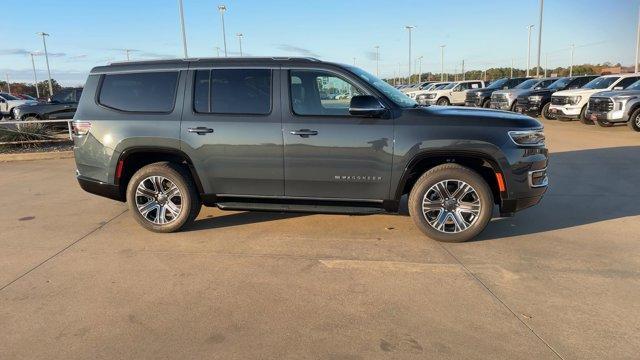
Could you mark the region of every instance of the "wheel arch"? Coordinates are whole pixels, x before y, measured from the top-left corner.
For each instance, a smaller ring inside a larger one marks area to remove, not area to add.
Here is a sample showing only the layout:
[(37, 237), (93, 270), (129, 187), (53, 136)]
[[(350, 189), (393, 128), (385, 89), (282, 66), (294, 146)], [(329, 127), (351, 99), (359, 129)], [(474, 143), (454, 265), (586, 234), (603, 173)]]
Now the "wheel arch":
[[(409, 193), (420, 176), (430, 169), (436, 166), (449, 163), (455, 163), (469, 168), (477, 172), (487, 183), (491, 189), (496, 203), (500, 203), (502, 192), (506, 193), (506, 184), (504, 173), (497, 160), (487, 153), (476, 151), (430, 151), (417, 154), (409, 161), (397, 185), (395, 192), (394, 199), (398, 202), (402, 196)], [(497, 173), (501, 177), (503, 190), (501, 191)]]

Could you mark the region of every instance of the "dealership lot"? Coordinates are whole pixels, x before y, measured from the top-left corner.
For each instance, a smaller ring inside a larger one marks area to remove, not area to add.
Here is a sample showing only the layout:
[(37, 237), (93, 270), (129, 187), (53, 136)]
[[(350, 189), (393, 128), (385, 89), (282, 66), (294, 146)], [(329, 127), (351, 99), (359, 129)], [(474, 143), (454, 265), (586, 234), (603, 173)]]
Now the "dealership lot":
[(446, 245), (424, 238), (407, 215), (348, 216), (235, 212), (204, 208), (195, 225), (183, 233), (153, 234), (136, 225), (125, 205), (87, 194), (75, 183), (73, 159), (0, 163), (0, 188), (4, 189), (0, 225), (0, 359), (29, 358), (281, 358), (360, 359), (383, 358), (573, 358), (635, 358), (640, 351), (637, 333), (640, 326), (640, 197), (638, 192), (640, 137), (625, 126), (606, 129), (574, 123), (545, 122), (551, 154), (551, 187), (540, 205), (507, 219), (495, 219), (476, 242)]

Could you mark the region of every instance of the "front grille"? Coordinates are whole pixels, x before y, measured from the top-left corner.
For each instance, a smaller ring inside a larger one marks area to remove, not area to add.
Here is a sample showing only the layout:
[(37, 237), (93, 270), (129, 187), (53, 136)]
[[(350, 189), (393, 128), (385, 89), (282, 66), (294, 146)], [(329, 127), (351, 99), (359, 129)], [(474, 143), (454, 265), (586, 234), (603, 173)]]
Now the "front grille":
[(568, 97), (562, 96), (552, 96), (551, 103), (551, 104), (556, 105), (564, 105), (568, 104)]
[(590, 111), (603, 112), (608, 112), (613, 110), (614, 106), (613, 102), (611, 99), (607, 98), (595, 98), (593, 97), (589, 99), (588, 108)]
[(476, 93), (467, 93), (466, 96), (465, 101), (468, 102), (474, 102), (476, 101), (478, 97)]
[(494, 94), (491, 99), (497, 102), (508, 102), (508, 98), (507, 98), (506, 94)]
[(516, 99), (517, 104), (522, 105), (528, 105), (529, 103), (528, 97), (526, 96), (521, 96)]

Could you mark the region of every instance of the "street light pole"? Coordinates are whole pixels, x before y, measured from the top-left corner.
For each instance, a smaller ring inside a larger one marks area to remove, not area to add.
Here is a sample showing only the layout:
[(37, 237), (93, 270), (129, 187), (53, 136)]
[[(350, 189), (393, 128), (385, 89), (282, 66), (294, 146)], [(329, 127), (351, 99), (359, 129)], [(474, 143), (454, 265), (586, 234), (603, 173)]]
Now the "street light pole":
[(463, 58), (461, 66), (462, 78), (463, 81), (466, 80), (465, 71), (465, 62)]
[(637, 29), (636, 46), (636, 54), (635, 61), (634, 72), (637, 73), (639, 69), (638, 66), (640, 54), (640, 8), (639, 6), (638, 21)]
[(356, 57), (353, 57), (353, 66), (356, 66)]
[(130, 61), (130, 51), (132, 50), (128, 49), (124, 49), (124, 50), (126, 54), (126, 60), (129, 61)]
[(36, 71), (34, 57), (34, 53), (30, 53), (33, 71), (34, 80), (36, 91), (37, 98), (40, 98)]
[(376, 76), (379, 77), (379, 58), (380, 60), (379, 53), (379, 46), (375, 45), (377, 46), (374, 47), (376, 51)]
[(422, 63), (423, 56), (420, 56), (417, 58), (419, 63), (418, 76), (418, 83), (421, 83)]
[(514, 61), (514, 60), (512, 57), (511, 61), (510, 76), (510, 78), (513, 78)]
[(538, 37), (537, 61), (536, 73), (536, 77), (540, 76), (539, 75), (539, 73), (541, 58), (541, 44), (542, 34), (543, 16), (544, 0), (540, 0), (539, 20)]
[(441, 51), (441, 82), (444, 81), (444, 48), (447, 46), (445, 45), (440, 45)]
[(9, 76), (8, 72), (5, 73), (6, 77), (6, 81), (7, 85), (8, 93), (11, 94), (11, 89), (9, 81)]
[(183, 0), (178, 0), (179, 10), (180, 22), (181, 26), (182, 40), (183, 46), (184, 58), (188, 58), (187, 45), (185, 26), (184, 17), (183, 4)]
[(47, 50), (45, 37), (50, 35), (49, 34), (44, 32), (40, 32), (36, 34), (42, 36), (43, 44), (45, 55), (47, 69), (48, 75), (49, 95), (53, 97), (53, 89), (51, 75), (49, 63), (48, 58), (48, 52)]
[(225, 5), (219, 5), (218, 8), (219, 11), (221, 16), (222, 30), (223, 37), (224, 51), (225, 57), (229, 56), (228, 55), (227, 50), (226, 35), (224, 18), (224, 14), (227, 9)]
[(572, 74), (572, 70), (574, 61), (574, 55), (575, 45), (573, 44), (571, 44), (571, 60), (570, 71), (569, 75), (571, 78)]
[(529, 77), (530, 73), (530, 61), (531, 35), (531, 31), (534, 26), (535, 25), (529, 25), (527, 26), (528, 30), (528, 42), (527, 59), (527, 63), (526, 76)]
[(549, 54), (545, 53), (545, 64), (544, 73), (544, 77), (547, 77), (548, 61), (548, 55)]
[(242, 40), (243, 34), (241, 33), (237, 33), (236, 36), (238, 37), (239, 43), (239, 49), (240, 57), (244, 56), (243, 55), (242, 46)]
[(216, 46), (215, 48), (217, 53), (217, 57), (220, 57), (220, 47)]
[(411, 84), (411, 77), (412, 73), (411, 70), (412, 56), (411, 54), (412, 38), (411, 39), (412, 30), (416, 27), (408, 25), (404, 27), (408, 30), (409, 39), (409, 43), (408, 64), (408, 84)]

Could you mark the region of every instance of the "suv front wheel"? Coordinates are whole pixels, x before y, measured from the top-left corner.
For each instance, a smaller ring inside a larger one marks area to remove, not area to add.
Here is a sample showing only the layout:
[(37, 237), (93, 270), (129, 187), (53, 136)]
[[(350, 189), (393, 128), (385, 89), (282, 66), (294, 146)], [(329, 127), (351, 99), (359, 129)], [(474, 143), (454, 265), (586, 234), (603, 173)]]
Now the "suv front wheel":
[(419, 178), (410, 193), (408, 204), (411, 217), (420, 230), (429, 237), (436, 240), (446, 242), (463, 242), (471, 239), (478, 235), (486, 226), (491, 218), (493, 210), (493, 195), (488, 185), (482, 177), (471, 169), (455, 164), (444, 164), (430, 169)]
[(640, 107), (633, 112), (628, 122), (628, 126), (633, 130), (639, 132), (640, 132)]
[(194, 220), (201, 209), (201, 203), (194, 183), (189, 173), (179, 165), (168, 162), (160, 162), (145, 166), (136, 172), (129, 181), (127, 188), (127, 201), (129, 208), (137, 222), (147, 229), (156, 232), (166, 233), (177, 231)]

